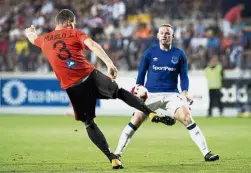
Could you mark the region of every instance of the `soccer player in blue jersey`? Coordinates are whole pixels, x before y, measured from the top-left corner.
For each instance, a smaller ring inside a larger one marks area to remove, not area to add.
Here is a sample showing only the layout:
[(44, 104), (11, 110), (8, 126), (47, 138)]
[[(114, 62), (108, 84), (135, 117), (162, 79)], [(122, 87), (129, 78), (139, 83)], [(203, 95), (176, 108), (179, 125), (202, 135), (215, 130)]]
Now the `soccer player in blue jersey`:
[[(163, 111), (163, 113), (182, 123), (188, 131), (194, 143), (198, 146), (204, 157), (205, 161), (214, 161), (219, 159), (219, 155), (213, 153), (209, 150), (203, 133), (193, 119), (189, 108), (189, 104), (192, 100), (188, 96), (189, 83), (188, 72), (187, 58), (184, 52), (179, 48), (171, 46), (174, 36), (174, 32), (172, 26), (168, 24), (160, 25), (157, 36), (159, 41), (159, 44), (152, 47), (145, 51), (142, 57), (138, 72), (136, 84), (143, 85), (148, 89), (149, 93), (146, 103), (149, 107), (151, 109), (155, 111), (158, 109)], [(121, 134), (115, 154), (121, 157), (123, 151), (136, 131), (147, 117), (141, 111), (136, 111), (130, 122), (124, 129)], [(180, 93), (177, 87), (178, 81), (178, 76), (180, 76), (180, 86), (182, 91)], [(145, 81), (146, 72), (147, 74), (147, 80)]]

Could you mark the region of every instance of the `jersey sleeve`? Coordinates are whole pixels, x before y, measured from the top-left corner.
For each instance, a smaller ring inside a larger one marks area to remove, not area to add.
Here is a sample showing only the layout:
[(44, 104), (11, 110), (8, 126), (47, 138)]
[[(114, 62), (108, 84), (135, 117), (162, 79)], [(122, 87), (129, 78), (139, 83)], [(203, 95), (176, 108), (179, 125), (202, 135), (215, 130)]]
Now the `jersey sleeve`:
[(187, 92), (189, 88), (188, 68), (187, 59), (187, 58), (186, 54), (182, 51), (181, 52), (181, 62), (180, 77), (180, 86), (182, 91), (186, 90)]
[(147, 70), (149, 66), (149, 51), (145, 51), (147, 52), (144, 52), (143, 56), (142, 56), (138, 70), (138, 74), (136, 84), (143, 85), (144, 85), (145, 77)]
[(40, 48), (41, 48), (43, 39), (43, 36), (38, 36), (34, 41), (34, 45)]
[(85, 50), (89, 50), (88, 45), (87, 47), (84, 43), (85, 38), (86, 39), (91, 37), (83, 32), (84, 31), (78, 30), (77, 35), (79, 39), (80, 43), (83, 49), (84, 47)]

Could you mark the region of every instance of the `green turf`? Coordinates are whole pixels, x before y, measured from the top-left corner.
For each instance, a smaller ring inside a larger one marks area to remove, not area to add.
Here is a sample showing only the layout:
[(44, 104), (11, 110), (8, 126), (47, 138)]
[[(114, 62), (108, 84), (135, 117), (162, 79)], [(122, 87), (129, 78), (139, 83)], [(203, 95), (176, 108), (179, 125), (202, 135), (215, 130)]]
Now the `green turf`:
[[(42, 116), (4, 115), (0, 117), (0, 173), (12, 172), (49, 173), (65, 173), (100, 172), (104, 173), (111, 172), (124, 172), (133, 173), (137, 172), (148, 173), (154, 173), (161, 172), (166, 173), (195, 172), (206, 173), (210, 172), (212, 173), (225, 172), (223, 173), (251, 172), (251, 119), (229, 118), (211, 118), (213, 119), (199, 118), (195, 119), (204, 133), (206, 137), (210, 149), (220, 154), (220, 160), (212, 163), (206, 163), (197, 147), (191, 140), (187, 131), (178, 123), (172, 127), (166, 127), (160, 124), (153, 124), (147, 121), (144, 125), (136, 134), (127, 149), (122, 158), (125, 169), (121, 170), (111, 170), (110, 164), (103, 154), (91, 143), (82, 124), (74, 120), (73, 117), (57, 116)], [(124, 127), (129, 122), (130, 117), (100, 117), (96, 119), (109, 142), (111, 149), (115, 149), (120, 133)]]

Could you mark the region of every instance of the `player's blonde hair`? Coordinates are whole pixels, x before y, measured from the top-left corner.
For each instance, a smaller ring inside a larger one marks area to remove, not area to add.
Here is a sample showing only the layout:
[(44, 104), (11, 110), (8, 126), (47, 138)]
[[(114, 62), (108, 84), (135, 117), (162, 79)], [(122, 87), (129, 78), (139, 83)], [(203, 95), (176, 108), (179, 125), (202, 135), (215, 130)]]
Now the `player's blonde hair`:
[(173, 29), (173, 26), (170, 24), (161, 24), (159, 27), (159, 28), (164, 27), (169, 27)]

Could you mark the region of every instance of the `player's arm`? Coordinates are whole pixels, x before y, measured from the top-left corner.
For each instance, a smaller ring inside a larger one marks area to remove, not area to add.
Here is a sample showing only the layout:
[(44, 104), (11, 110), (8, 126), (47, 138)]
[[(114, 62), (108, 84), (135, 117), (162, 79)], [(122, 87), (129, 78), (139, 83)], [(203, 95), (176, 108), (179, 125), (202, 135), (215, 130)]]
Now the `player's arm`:
[(189, 103), (190, 104), (192, 104), (193, 100), (188, 97), (189, 81), (188, 74), (188, 70), (187, 57), (185, 53), (183, 51), (181, 57), (181, 62), (180, 77), (180, 86), (182, 91), (182, 95), (184, 95)]
[(189, 87), (188, 69), (187, 58), (187, 57), (184, 52), (182, 52), (181, 57), (181, 62), (180, 77), (180, 85), (182, 92), (185, 96), (187, 96)]
[(37, 37), (36, 29), (34, 25), (31, 25), (31, 26), (25, 29), (25, 35), (32, 44), (34, 44), (35, 40), (38, 36)]
[(98, 57), (105, 63), (108, 69), (108, 72), (111, 78), (115, 79), (117, 75), (117, 70), (112, 61), (109, 57), (105, 52), (103, 48), (100, 45), (90, 38), (86, 38), (83, 43), (84, 43), (84, 45), (88, 46), (89, 49)]
[(144, 85), (145, 77), (147, 70), (149, 66), (149, 54), (147, 50), (143, 55), (141, 59), (140, 64), (138, 70), (138, 74), (136, 84), (143, 85)]

